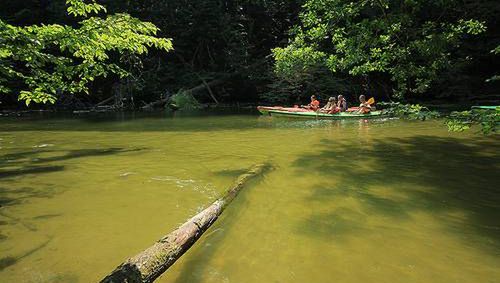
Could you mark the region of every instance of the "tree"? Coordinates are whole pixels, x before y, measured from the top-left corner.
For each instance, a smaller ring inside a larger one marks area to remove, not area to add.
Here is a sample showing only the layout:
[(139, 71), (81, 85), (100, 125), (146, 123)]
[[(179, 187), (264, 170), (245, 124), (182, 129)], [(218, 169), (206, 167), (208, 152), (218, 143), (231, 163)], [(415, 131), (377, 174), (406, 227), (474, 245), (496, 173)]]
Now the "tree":
[(390, 0), (367, 0), (357, 1), (335, 0), (307, 0), (300, 17), (302, 23), (292, 29), (293, 38), (287, 47), (274, 49), (275, 65), (276, 72), (283, 77), (295, 78), (320, 66), (327, 67), (331, 72), (369, 78), (373, 76), (389, 85), (398, 98), (406, 95), (424, 93), (439, 76), (440, 71), (449, 66), (454, 59), (454, 51), (459, 48), (465, 37), (482, 33), (486, 28), (483, 22), (465, 17), (465, 8), (463, 2), (452, 0), (437, 1), (417, 0), (394, 1)]
[(173, 49), (171, 39), (156, 37), (158, 29), (154, 24), (142, 21), (127, 14), (115, 14), (105, 16), (106, 8), (92, 0), (88, 1), (78, 0), (66, 0), (68, 14), (80, 19), (77, 25), (46, 24), (23, 26), (15, 26), (0, 20), (0, 93), (12, 93), (15, 89), (19, 91), (18, 97), (28, 105), (32, 102), (39, 103), (55, 102), (58, 93), (88, 93), (88, 84), (97, 77), (106, 76), (111, 73), (124, 77), (129, 74), (111, 58), (114, 54), (145, 54), (151, 48), (169, 51)]
[[(286, 43), (289, 29), (296, 20), (302, 0), (241, 0), (231, 1), (209, 0), (190, 1), (186, 0), (133, 0), (127, 1), (105, 0), (110, 11), (126, 11), (132, 15), (155, 23), (163, 30), (168, 30), (170, 37), (174, 38), (175, 50), (165, 55), (161, 53), (153, 53), (144, 60), (144, 71), (139, 74), (144, 87), (135, 94), (140, 100), (149, 101), (153, 98), (157, 99), (167, 89), (172, 92), (197, 86), (202, 83), (202, 79), (208, 82), (226, 77), (225, 83), (211, 89), (221, 102), (244, 102), (258, 99), (256, 93), (266, 91), (273, 78), (273, 67), (269, 55), (274, 47)], [(195, 97), (201, 102), (212, 102), (211, 97), (202, 91)]]

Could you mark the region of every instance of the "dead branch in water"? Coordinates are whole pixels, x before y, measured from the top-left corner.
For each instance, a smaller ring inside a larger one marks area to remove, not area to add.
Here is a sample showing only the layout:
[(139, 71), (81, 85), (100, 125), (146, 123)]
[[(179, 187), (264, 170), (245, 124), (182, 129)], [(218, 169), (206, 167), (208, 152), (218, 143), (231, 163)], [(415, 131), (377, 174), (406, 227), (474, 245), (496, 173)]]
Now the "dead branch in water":
[(253, 166), (250, 170), (240, 176), (232, 187), (227, 190), (222, 197), (217, 200), (208, 207), (175, 230), (161, 239), (152, 246), (121, 264), (109, 275), (102, 280), (101, 283), (141, 283), (152, 282), (163, 273), (185, 253), (218, 218), (224, 210), (238, 194), (247, 182), (254, 177), (263, 174), (270, 166), (267, 164), (259, 164)]

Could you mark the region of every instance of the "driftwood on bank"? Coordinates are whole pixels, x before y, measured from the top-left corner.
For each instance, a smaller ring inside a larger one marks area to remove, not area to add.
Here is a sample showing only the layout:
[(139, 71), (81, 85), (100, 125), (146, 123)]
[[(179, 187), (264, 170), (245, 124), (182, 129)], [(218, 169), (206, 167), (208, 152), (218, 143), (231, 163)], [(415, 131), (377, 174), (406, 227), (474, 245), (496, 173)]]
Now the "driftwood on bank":
[(239, 177), (233, 186), (227, 190), (223, 196), (175, 230), (161, 239), (152, 246), (121, 264), (109, 275), (102, 280), (101, 283), (141, 283), (152, 282), (168, 269), (171, 265), (185, 253), (217, 219), (228, 205), (237, 195), (247, 182), (254, 177), (263, 174), (270, 166), (267, 164), (259, 164), (253, 166), (249, 171)]

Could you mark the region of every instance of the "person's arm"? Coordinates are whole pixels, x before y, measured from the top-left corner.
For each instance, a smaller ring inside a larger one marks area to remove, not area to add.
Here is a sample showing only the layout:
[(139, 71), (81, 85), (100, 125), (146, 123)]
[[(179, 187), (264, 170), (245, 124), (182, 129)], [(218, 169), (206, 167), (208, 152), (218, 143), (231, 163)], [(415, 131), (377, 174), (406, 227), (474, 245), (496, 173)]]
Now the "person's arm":
[(373, 107), (371, 105), (366, 102), (364, 103), (363, 103), (359, 106), (361, 107), (370, 109)]

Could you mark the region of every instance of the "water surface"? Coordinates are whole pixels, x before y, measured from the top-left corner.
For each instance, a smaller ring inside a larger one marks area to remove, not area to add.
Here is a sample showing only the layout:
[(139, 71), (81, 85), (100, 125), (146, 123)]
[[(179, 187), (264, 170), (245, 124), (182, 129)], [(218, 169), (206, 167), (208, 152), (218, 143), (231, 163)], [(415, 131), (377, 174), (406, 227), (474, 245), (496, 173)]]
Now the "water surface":
[(206, 282), (498, 282), (500, 278), (500, 164), (498, 136), (484, 137), (473, 132), (449, 134), (441, 121), (413, 122), (394, 120), (368, 121), (322, 121), (280, 120), (242, 113), (219, 115), (207, 114), (199, 115), (131, 114), (4, 118), (0, 122), (0, 282), (97, 282), (122, 261), (147, 247), (213, 201), (240, 174), (255, 163), (270, 162), (274, 169), (249, 185), (201, 240), (157, 282), (163, 283)]

